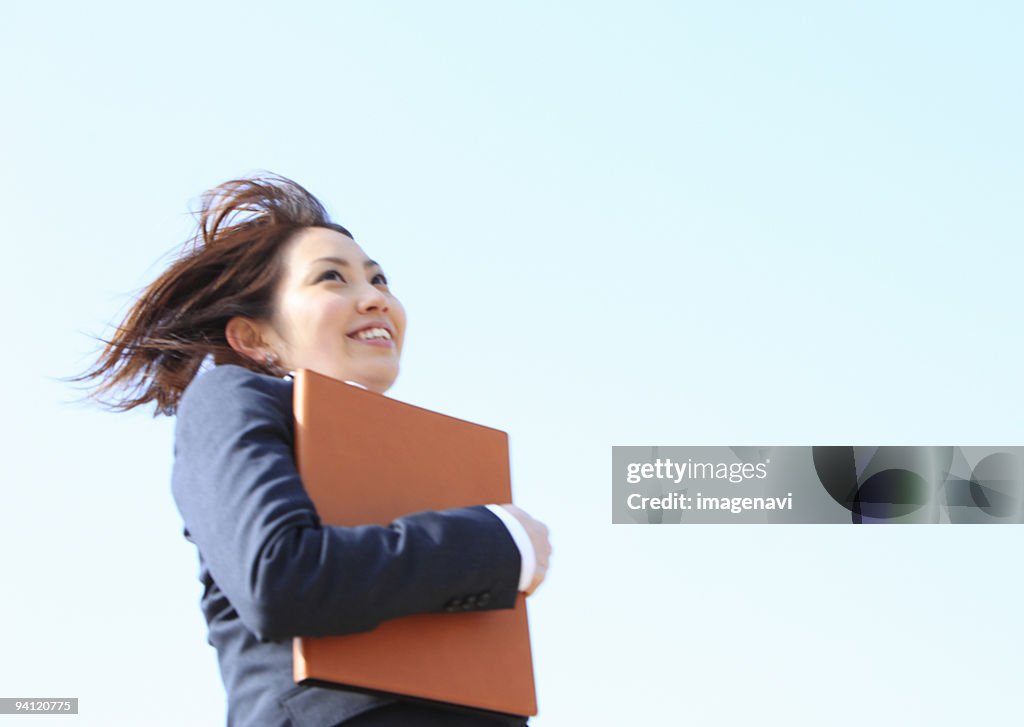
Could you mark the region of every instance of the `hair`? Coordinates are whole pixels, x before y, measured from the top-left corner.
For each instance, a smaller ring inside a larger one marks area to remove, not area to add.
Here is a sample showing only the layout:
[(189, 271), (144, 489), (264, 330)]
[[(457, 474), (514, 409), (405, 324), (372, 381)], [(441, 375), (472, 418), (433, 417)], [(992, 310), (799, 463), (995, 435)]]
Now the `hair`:
[(175, 415), (180, 398), (209, 355), (216, 364), (233, 363), (262, 373), (281, 375), (274, 363), (254, 361), (236, 352), (228, 343), (225, 330), (229, 320), (236, 316), (269, 321), (274, 309), (276, 291), (283, 272), (282, 250), (295, 233), (309, 227), (325, 227), (353, 237), (347, 229), (331, 221), (323, 205), (302, 186), (284, 177), (270, 173), (228, 181), (203, 193), (196, 232), (169, 268), (143, 290), (109, 341), (101, 339), (104, 345), (96, 363), (84, 373), (70, 380), (96, 385), (89, 396), (117, 411), (125, 411), (155, 401), (155, 415)]

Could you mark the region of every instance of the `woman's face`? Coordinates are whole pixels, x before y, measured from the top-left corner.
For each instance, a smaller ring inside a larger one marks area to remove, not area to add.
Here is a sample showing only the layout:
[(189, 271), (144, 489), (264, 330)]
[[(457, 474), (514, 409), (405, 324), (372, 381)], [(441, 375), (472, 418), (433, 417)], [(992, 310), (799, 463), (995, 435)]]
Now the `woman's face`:
[(284, 273), (277, 292), (276, 308), (267, 337), (278, 357), (279, 365), (289, 370), (306, 368), (339, 380), (354, 381), (377, 393), (387, 390), (397, 378), (406, 322), (403, 306), (389, 291), (387, 281), (379, 265), (371, 260), (352, 239), (341, 233), (327, 228), (311, 227), (296, 233), (283, 250)]

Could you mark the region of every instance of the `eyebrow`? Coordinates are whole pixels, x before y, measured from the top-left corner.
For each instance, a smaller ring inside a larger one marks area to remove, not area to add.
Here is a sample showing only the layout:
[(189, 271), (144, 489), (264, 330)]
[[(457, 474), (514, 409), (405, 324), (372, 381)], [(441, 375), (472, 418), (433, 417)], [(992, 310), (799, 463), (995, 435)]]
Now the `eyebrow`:
[[(347, 267), (351, 266), (349, 262), (341, 258), (335, 257), (322, 257), (313, 261), (313, 263), (326, 262), (337, 264), (341, 266)], [(369, 259), (364, 262), (364, 268), (381, 267), (379, 263)]]

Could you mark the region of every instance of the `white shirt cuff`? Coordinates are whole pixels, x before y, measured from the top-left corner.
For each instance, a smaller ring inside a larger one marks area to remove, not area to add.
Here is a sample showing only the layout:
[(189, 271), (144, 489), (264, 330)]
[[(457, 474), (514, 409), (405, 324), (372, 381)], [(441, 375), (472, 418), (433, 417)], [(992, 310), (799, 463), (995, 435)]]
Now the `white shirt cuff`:
[(533, 580), (536, 568), (536, 556), (530, 537), (522, 524), (510, 513), (499, 505), (487, 505), (486, 507), (500, 519), (508, 530), (520, 553), (522, 563), (518, 591), (524, 591), (528, 589)]

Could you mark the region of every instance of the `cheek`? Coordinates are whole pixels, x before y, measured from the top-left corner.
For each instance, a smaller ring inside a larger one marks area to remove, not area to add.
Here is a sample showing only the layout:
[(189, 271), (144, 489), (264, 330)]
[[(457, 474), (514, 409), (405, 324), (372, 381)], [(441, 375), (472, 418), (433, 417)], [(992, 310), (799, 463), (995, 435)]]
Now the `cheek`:
[(346, 333), (351, 324), (351, 319), (344, 301), (333, 297), (318, 305), (315, 309), (310, 311), (311, 329), (319, 344), (333, 348), (347, 344)]
[(299, 297), (290, 301), (287, 319), (291, 333), (291, 342), (294, 347), (305, 350), (332, 346), (344, 341), (344, 318), (341, 314), (342, 306), (330, 298), (305, 298)]
[(406, 327), (406, 317), (405, 310), (401, 303), (396, 299), (391, 307), (392, 319), (394, 322), (399, 333), (399, 348), (404, 342), (404, 338)]

